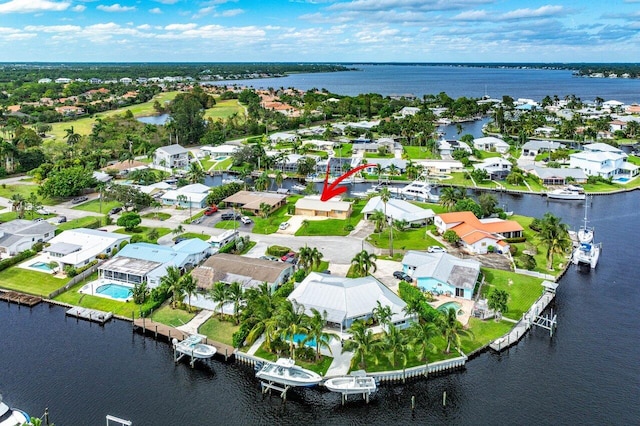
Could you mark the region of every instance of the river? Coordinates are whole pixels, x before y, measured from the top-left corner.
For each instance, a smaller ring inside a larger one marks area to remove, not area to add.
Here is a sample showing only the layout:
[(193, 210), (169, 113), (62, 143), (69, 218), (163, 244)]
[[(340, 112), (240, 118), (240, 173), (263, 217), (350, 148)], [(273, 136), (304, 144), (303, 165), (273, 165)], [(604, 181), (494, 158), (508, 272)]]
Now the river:
[[(263, 397), (251, 368), (215, 360), (192, 369), (185, 362), (174, 365), (169, 345), (132, 332), (130, 323), (114, 320), (103, 327), (65, 317), (63, 308), (42, 304), (32, 309), (0, 304), (0, 333), (2, 337), (0, 389), (9, 404), (19, 406), (33, 415), (40, 415), (47, 406), (56, 425), (103, 425), (106, 413), (132, 420), (134, 425), (215, 424), (424, 424), (636, 424), (640, 417), (639, 396), (640, 375), (638, 333), (640, 294), (637, 269), (637, 243), (635, 236), (640, 218), (637, 192), (594, 198), (589, 210), (597, 241), (604, 244), (598, 268), (589, 272), (571, 267), (561, 281), (554, 307), (560, 325), (552, 339), (544, 330), (534, 329), (518, 345), (501, 354), (486, 352), (469, 361), (464, 370), (407, 384), (383, 385), (368, 406), (357, 397), (341, 407), (339, 395), (317, 389), (293, 390), (284, 405), (278, 397)], [(575, 229), (581, 224), (584, 202), (549, 201), (539, 196), (498, 194), (501, 203), (516, 211), (537, 217), (550, 210)], [(410, 410), (411, 396), (416, 396), (416, 410)], [(442, 406), (442, 392), (447, 391), (447, 407)]]

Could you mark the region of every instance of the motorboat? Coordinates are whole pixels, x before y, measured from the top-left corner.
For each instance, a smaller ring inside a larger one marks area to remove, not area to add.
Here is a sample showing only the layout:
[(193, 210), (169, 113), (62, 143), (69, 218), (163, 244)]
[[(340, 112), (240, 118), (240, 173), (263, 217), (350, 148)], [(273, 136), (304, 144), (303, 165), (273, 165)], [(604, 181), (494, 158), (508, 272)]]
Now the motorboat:
[(230, 184), (234, 183), (239, 184), (244, 184), (245, 182), (244, 180), (236, 178), (224, 178), (226, 179), (222, 179), (222, 184)]
[(19, 426), (25, 424), (30, 424), (30, 419), (29, 415), (21, 410), (15, 408), (11, 408), (3, 402), (0, 395), (0, 426)]
[(574, 251), (572, 257), (572, 263), (576, 265), (584, 264), (588, 265), (592, 268), (596, 268), (599, 257), (600, 251), (600, 246), (592, 242), (590, 243), (581, 243)]
[(189, 356), (193, 359), (206, 359), (211, 357), (216, 354), (217, 350), (215, 347), (204, 343), (202, 343), (207, 337), (199, 334), (194, 334), (181, 341), (173, 339), (174, 350), (178, 353), (182, 354), (178, 359), (185, 355)]
[(588, 201), (585, 201), (585, 212), (584, 223), (579, 229), (577, 233), (578, 243), (592, 243), (594, 236), (594, 228), (588, 226), (588, 219), (587, 215)]
[(317, 385), (322, 381), (322, 377), (318, 374), (314, 372), (295, 365), (295, 361), (290, 358), (280, 358), (275, 362), (266, 362), (256, 373), (256, 377), (261, 380), (271, 383), (275, 383), (287, 386), (298, 387), (308, 387)]
[(362, 371), (354, 372), (350, 375), (337, 377), (329, 379), (324, 382), (324, 385), (329, 391), (341, 393), (345, 395), (352, 394), (369, 394), (375, 392), (377, 389), (377, 384), (374, 377), (366, 376), (366, 373)]
[(302, 192), (306, 190), (306, 186), (299, 184), (293, 184), (291, 188), (293, 191)]
[(431, 193), (432, 188), (429, 182), (425, 181), (414, 181), (402, 188), (397, 189), (395, 192), (400, 196), (407, 199), (425, 202), (439, 202), (439, 197)]
[(586, 195), (577, 190), (572, 189), (568, 187), (563, 188), (555, 189), (546, 193), (549, 199), (574, 200), (582, 200), (586, 199)]
[(310, 183), (319, 183), (324, 182), (325, 178), (325, 176), (323, 175), (307, 175), (309, 176), (305, 177), (305, 182)]

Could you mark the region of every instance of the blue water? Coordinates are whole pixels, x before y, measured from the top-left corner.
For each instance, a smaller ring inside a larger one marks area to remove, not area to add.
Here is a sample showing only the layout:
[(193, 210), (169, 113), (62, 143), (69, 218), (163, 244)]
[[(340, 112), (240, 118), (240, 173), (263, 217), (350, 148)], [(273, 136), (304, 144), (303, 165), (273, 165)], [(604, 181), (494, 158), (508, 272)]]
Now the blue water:
[(96, 288), (96, 292), (110, 297), (116, 299), (120, 299), (124, 300), (128, 299), (131, 295), (131, 288), (126, 286), (121, 285), (112, 283), (106, 284), (100, 286)]
[(37, 262), (30, 265), (28, 265), (32, 268), (40, 269), (41, 270), (47, 272), (52, 272), (52, 269), (45, 263), (41, 262)]
[(137, 120), (146, 124), (163, 125), (170, 119), (170, 115), (168, 114), (162, 114), (158, 115), (152, 116), (147, 116), (137, 117)]
[[(302, 333), (298, 333), (293, 335), (293, 342), (297, 345), (301, 344), (307, 336), (306, 334)], [(313, 338), (306, 342), (305, 346), (313, 348), (316, 348), (316, 340), (317, 339)], [(287, 340), (291, 340), (290, 337), (287, 337)], [(323, 340), (328, 341), (328, 338)]]
[(228, 156), (219, 156), (221, 157), (216, 157), (215, 160), (218, 161), (222, 161), (228, 158), (226, 157)]
[(437, 307), (437, 309), (443, 312), (444, 312), (450, 309), (450, 308), (454, 308), (457, 312), (462, 308), (461, 304), (460, 304), (456, 302), (447, 302)]

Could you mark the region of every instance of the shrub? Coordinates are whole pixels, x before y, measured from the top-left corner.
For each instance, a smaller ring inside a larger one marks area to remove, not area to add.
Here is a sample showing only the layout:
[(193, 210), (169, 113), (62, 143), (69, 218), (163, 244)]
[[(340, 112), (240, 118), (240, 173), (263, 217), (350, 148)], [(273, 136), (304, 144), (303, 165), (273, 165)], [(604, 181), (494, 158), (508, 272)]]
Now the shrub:
[(510, 245), (509, 248), (509, 252), (510, 250), (511, 255), (516, 255), (518, 252), (518, 247), (514, 245)]
[(528, 254), (523, 253), (518, 259), (518, 263), (523, 269), (530, 270), (534, 270), (537, 265), (536, 258)]
[(288, 253), (292, 251), (289, 247), (275, 245), (267, 248), (267, 253), (272, 256), (281, 257)]
[(448, 242), (452, 244), (453, 244), (457, 243), (460, 239), (460, 238), (456, 233), (456, 232), (452, 230), (448, 230), (443, 234), (443, 238)]
[(237, 331), (233, 333), (232, 338), (232, 342), (233, 346), (237, 348), (241, 347), (244, 343), (244, 342), (250, 331), (250, 328), (248, 323), (243, 323)]
[(348, 224), (343, 228), (347, 231), (349, 231), (349, 232), (354, 230), (354, 226), (350, 224)]
[(295, 282), (299, 282), (303, 281), (307, 274), (305, 270), (303, 269), (299, 269), (293, 273), (293, 278)]
[(78, 273), (75, 267), (71, 266), (72, 265), (68, 265), (63, 268), (63, 269), (66, 275), (71, 278), (75, 277)]
[(288, 297), (290, 293), (294, 290), (294, 283), (291, 281), (282, 285), (275, 291), (274, 296), (276, 296), (284, 298)]
[(33, 250), (28, 249), (14, 256), (0, 261), (0, 271), (7, 269), (9, 267), (14, 265), (35, 255), (37, 253)]
[(33, 250), (37, 252), (41, 252), (44, 246), (44, 243), (42, 242), (35, 242), (37, 243), (33, 244), (32, 249)]
[(508, 238), (504, 239), (505, 242), (512, 243), (521, 243), (526, 241), (526, 237), (522, 236), (524, 237), (520, 237)]
[(130, 240), (131, 243), (138, 243), (142, 241), (143, 239), (142, 235), (138, 234), (136, 234), (132, 236)]

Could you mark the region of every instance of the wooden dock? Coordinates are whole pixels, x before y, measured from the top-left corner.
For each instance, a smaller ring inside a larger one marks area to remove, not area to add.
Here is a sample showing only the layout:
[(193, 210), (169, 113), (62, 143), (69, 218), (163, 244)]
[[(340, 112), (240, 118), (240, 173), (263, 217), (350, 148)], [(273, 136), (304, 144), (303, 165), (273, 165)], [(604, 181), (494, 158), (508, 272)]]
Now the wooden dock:
[(66, 315), (75, 317), (79, 319), (82, 319), (103, 324), (111, 319), (113, 316), (112, 312), (105, 312), (93, 309), (78, 307), (74, 307), (67, 310)]
[(0, 300), (6, 301), (10, 303), (14, 303), (25, 306), (32, 307), (40, 303), (43, 299), (40, 297), (17, 292), (13, 291), (0, 292)]
[[(146, 318), (136, 318), (133, 322), (134, 330), (138, 330), (143, 334), (152, 334), (156, 339), (160, 336), (165, 337), (169, 343), (174, 338), (175, 338), (181, 341), (189, 337), (189, 333), (184, 332), (174, 327), (169, 326), (165, 324), (159, 323)], [(207, 338), (203, 343), (213, 346), (217, 349), (216, 355), (219, 355), (223, 357), (225, 361), (234, 355), (235, 349), (231, 346), (220, 342), (212, 341)]]
[[(499, 352), (518, 342), (532, 326), (540, 324), (540, 315), (547, 307), (555, 297), (555, 286), (552, 290), (546, 290), (543, 294), (531, 307), (523, 316), (521, 320), (517, 322), (510, 332), (490, 343), (489, 347), (494, 350)], [(542, 323), (548, 326), (543, 327), (549, 329), (552, 335), (553, 331), (553, 327), (555, 327), (555, 317)]]

